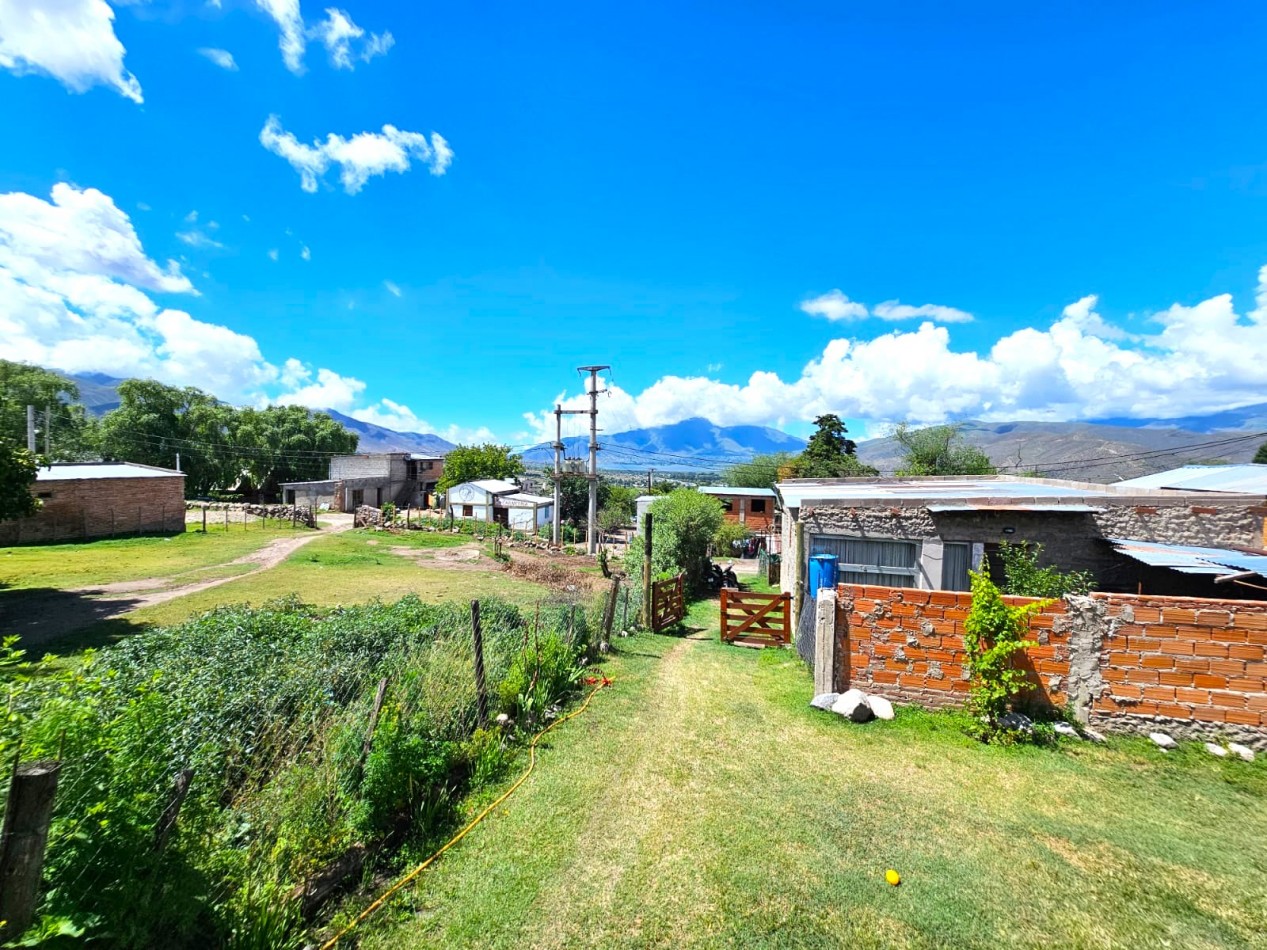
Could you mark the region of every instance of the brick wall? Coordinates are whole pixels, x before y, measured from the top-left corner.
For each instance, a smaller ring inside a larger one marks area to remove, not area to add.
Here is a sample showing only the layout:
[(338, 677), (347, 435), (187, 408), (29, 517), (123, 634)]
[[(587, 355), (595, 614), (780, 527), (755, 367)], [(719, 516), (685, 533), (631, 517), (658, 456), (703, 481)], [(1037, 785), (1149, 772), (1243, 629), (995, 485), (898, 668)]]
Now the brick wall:
[[(1030, 639), (1038, 642), (1019, 659), (1032, 681), (1031, 705), (1059, 708), (1069, 705), (1086, 721), (1117, 731), (1148, 731), (1159, 727), (1183, 736), (1227, 735), (1267, 748), (1267, 602), (1099, 594), (1057, 602), (1031, 618)], [(969, 687), (964, 670), (963, 626), (971, 603), (970, 594), (842, 584), (837, 590), (833, 683), (837, 689), (855, 687), (931, 707), (963, 704)], [(1007, 597), (1012, 606), (1033, 601)]]
[(43, 507), (35, 516), (0, 523), (0, 545), (145, 533), (181, 532), (185, 530), (184, 480), (182, 476), (160, 477), (79, 479), (61, 479), (36, 482), (32, 489), (40, 498)]

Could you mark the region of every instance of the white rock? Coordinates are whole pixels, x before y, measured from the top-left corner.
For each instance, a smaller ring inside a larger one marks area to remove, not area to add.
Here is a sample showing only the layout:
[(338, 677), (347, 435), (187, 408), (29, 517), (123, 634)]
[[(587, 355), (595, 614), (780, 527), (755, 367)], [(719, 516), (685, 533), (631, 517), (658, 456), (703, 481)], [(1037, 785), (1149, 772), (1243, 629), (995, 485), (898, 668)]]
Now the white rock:
[(1227, 747), (1228, 751), (1237, 755), (1246, 762), (1252, 762), (1255, 758), (1255, 751), (1239, 743), (1229, 743)]
[(1177, 743), (1173, 738), (1166, 734), (1158, 732), (1149, 734), (1149, 738), (1159, 747), (1166, 750), (1176, 747)]
[(1087, 727), (1084, 731), (1085, 737), (1097, 743), (1103, 743), (1107, 740), (1104, 735), (1098, 731)]
[(815, 708), (826, 711), (831, 711), (833, 706), (839, 698), (840, 694), (832, 692), (816, 695), (810, 702), (810, 705)]
[(1225, 757), (1228, 753), (1225, 748), (1212, 742), (1205, 742), (1204, 747), (1209, 753), (1218, 757)]
[(857, 723), (865, 722), (871, 718), (873, 714), (865, 693), (859, 689), (851, 689), (840, 695), (832, 707), (832, 711)]
[(1058, 735), (1065, 737), (1078, 739), (1082, 737), (1072, 725), (1067, 722), (1057, 721), (1052, 726), (1054, 732)]
[(887, 699), (880, 696), (873, 695), (868, 697), (868, 703), (875, 717), (881, 720), (893, 720), (895, 715), (892, 703)]
[(1031, 732), (1033, 724), (1031, 719), (1027, 716), (1021, 713), (1013, 711), (1005, 714), (999, 720), (999, 725), (1007, 729), (1027, 732)]

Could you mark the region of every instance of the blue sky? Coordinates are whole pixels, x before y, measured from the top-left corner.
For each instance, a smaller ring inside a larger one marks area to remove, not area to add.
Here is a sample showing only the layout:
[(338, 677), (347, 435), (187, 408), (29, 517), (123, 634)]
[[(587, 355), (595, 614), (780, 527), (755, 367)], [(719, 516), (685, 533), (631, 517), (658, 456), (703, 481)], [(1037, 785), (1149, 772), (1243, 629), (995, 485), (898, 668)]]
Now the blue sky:
[(550, 429), (554, 400), (581, 398), (577, 364), (611, 363), (613, 392), (601, 404), (609, 431), (705, 415), (720, 423), (769, 424), (804, 433), (815, 414), (834, 410), (866, 430), (903, 419), (1173, 417), (1265, 401), (1267, 354), (1267, 125), (1261, 65), (1267, 6), (1241, 3), (994, 4), (892, 3), (445, 5), (353, 1), (333, 7), (295, 0), (43, 0), (0, 0), (0, 356), (206, 388), (233, 402), (297, 401), (393, 426), (523, 443)]

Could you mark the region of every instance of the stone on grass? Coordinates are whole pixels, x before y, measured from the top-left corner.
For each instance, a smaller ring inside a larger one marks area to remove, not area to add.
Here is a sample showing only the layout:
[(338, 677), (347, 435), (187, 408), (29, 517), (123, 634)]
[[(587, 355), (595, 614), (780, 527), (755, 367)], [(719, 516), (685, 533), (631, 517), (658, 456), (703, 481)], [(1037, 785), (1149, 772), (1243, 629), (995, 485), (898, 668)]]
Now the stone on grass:
[(1246, 762), (1252, 762), (1255, 758), (1255, 751), (1244, 745), (1239, 743), (1229, 743), (1227, 747), (1228, 751), (1237, 755)]
[(1084, 735), (1093, 742), (1100, 743), (1106, 742), (1106, 738), (1103, 734), (1096, 730), (1088, 727), (1084, 729)]
[(1006, 729), (1027, 732), (1031, 732), (1033, 724), (1031, 719), (1027, 716), (1021, 713), (1013, 711), (1005, 714), (998, 721), (999, 725)]
[(1224, 757), (1228, 754), (1228, 750), (1218, 744), (1211, 742), (1205, 742), (1204, 747), (1209, 753), (1218, 757)]
[(869, 705), (875, 717), (881, 720), (890, 720), (894, 719), (894, 710), (891, 702), (887, 699), (880, 696), (873, 695), (868, 698)]
[(1149, 733), (1149, 738), (1159, 747), (1164, 750), (1175, 748), (1177, 744), (1175, 740), (1167, 734), (1159, 732)]
[(1081, 737), (1077, 730), (1068, 722), (1058, 721), (1052, 725), (1053, 730), (1056, 734), (1064, 737), (1080, 739)]
[(857, 723), (865, 722), (871, 718), (873, 714), (865, 693), (859, 689), (851, 689), (840, 695), (832, 707), (832, 711)]
[(810, 705), (815, 708), (826, 711), (830, 711), (835, 703), (839, 698), (840, 694), (832, 692), (816, 695), (810, 702)]

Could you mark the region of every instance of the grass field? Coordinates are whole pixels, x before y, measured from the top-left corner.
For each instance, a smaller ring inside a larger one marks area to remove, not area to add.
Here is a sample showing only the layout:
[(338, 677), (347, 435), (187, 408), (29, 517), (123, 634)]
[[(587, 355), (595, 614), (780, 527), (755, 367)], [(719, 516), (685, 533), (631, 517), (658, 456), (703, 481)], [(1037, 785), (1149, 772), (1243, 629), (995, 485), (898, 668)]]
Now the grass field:
[[(1071, 741), (1054, 749), (985, 747), (965, 737), (953, 717), (901, 707), (896, 721), (859, 726), (807, 707), (812, 678), (793, 653), (724, 647), (716, 639), (716, 608), (696, 606), (691, 615), (711, 628), (684, 638), (641, 636), (621, 641), (603, 669), (616, 680), (583, 715), (551, 734), (536, 773), (518, 793), (375, 918), (361, 939), (369, 947), (1148, 947), (1267, 947), (1267, 763), (1217, 760), (1194, 745), (1166, 754), (1139, 740), (1115, 740), (1104, 746)], [(884, 883), (887, 867), (903, 874), (900, 888)]]

